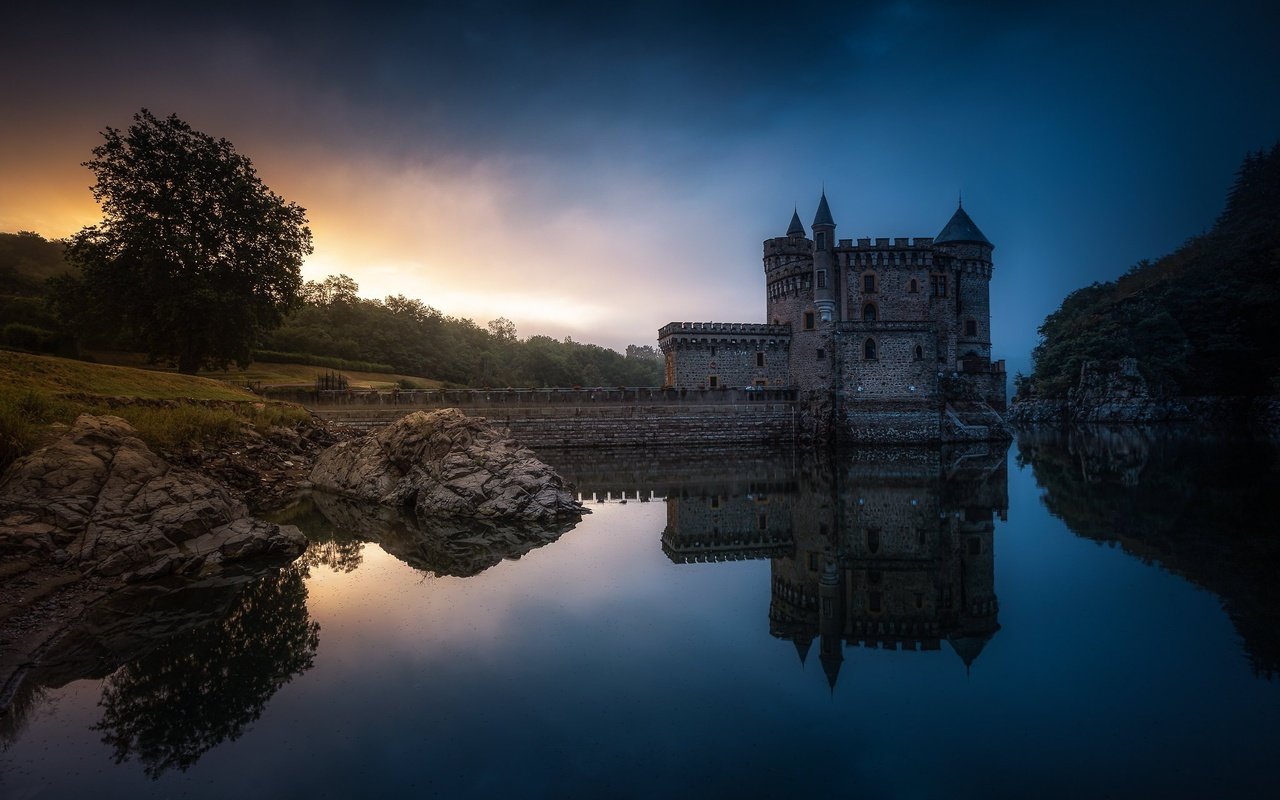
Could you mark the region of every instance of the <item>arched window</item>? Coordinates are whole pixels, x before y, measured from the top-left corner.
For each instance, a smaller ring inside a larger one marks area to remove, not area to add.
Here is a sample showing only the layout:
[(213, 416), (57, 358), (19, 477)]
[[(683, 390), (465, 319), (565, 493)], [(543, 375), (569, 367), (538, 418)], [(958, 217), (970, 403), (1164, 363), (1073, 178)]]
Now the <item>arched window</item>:
[(867, 338), (864, 343), (864, 360), (877, 360), (877, 346), (875, 340), (871, 338)]
[(908, 291), (911, 293), (918, 293), (919, 289), (919, 285), (917, 279), (912, 278), (909, 283)]
[(864, 321), (877, 321), (877, 309), (874, 303), (866, 303), (862, 310), (862, 317)]
[(922, 345), (916, 345), (914, 349), (914, 359), (918, 361), (924, 358)]

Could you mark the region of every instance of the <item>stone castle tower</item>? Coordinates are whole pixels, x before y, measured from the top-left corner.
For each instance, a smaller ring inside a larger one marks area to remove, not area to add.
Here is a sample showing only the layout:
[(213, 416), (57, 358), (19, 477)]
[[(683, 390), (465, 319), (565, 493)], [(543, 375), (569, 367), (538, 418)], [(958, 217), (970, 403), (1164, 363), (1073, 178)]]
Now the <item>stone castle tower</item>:
[(999, 412), (1005, 410), (1005, 364), (992, 359), (989, 289), (994, 247), (960, 205), (937, 237), (837, 239), (835, 221), (824, 191), (808, 234), (796, 210), (784, 235), (763, 241), (766, 294), (766, 323), (670, 323), (658, 332), (667, 363), (666, 384), (678, 389), (761, 388), (794, 389), (799, 401), (830, 410), (833, 434), (856, 441), (940, 441), (1007, 437)]

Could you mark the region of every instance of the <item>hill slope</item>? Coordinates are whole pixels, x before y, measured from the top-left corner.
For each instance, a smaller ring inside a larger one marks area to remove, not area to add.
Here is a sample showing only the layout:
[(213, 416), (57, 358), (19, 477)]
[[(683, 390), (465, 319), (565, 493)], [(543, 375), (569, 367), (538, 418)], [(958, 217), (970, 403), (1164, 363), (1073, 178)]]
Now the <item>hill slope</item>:
[(1225, 209), (1209, 233), (1192, 239), (1173, 253), (1153, 263), (1143, 261), (1115, 281), (1095, 284), (1071, 293), (1039, 329), (1042, 339), (1033, 352), (1034, 372), (1015, 386), (1020, 397), (1063, 397), (1076, 382), (1083, 361), (1135, 358), (1152, 391), (1160, 395), (1258, 395), (1275, 393), (1280, 376), (1280, 317), (1274, 306), (1280, 298), (1280, 147), (1279, 143), (1268, 152), (1248, 155), (1238, 172)]

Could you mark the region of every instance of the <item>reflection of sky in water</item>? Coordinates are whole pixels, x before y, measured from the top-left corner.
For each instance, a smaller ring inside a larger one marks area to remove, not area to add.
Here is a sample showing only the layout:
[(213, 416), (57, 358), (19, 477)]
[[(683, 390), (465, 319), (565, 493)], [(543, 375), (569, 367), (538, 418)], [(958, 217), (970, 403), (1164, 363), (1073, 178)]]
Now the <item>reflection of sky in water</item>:
[(423, 575), (368, 544), (360, 568), (348, 575), (313, 566), (308, 584), (310, 614), (321, 625), (317, 665), (283, 686), (241, 738), (213, 748), (185, 773), (170, 771), (151, 783), (135, 762), (116, 766), (89, 727), (98, 721), (99, 681), (80, 681), (58, 691), (0, 762), (0, 790), (15, 797), (172, 793), (196, 796), (350, 796), (412, 790), (455, 796), (677, 796), (730, 791), (746, 796), (777, 796), (821, 789), (864, 796), (1075, 796), (1108, 790), (1118, 795), (1227, 795), (1266, 785), (1280, 736), (1280, 685), (1254, 677), (1216, 597), (1114, 548), (1076, 537), (1042, 507), (1030, 470), (1009, 471), (1009, 522), (995, 522), (995, 575), (1001, 626), (969, 673), (948, 645), (929, 653), (848, 647), (836, 690), (829, 690), (814, 648), (803, 667), (792, 644), (769, 635), (770, 565), (767, 560), (673, 566), (660, 547), (667, 512), (663, 502), (593, 505), (594, 513), (558, 541), (466, 579)]

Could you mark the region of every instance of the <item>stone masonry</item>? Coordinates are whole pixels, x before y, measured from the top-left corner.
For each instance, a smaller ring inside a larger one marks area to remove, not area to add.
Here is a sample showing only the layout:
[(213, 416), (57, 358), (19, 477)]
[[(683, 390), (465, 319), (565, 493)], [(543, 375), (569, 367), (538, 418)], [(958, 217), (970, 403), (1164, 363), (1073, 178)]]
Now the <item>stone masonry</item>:
[(677, 389), (792, 388), (820, 422), (814, 429), (825, 438), (858, 441), (942, 441), (1009, 438), (1003, 420), (1006, 378), (1003, 360), (992, 360), (989, 291), (994, 247), (960, 206), (937, 237), (836, 239), (836, 227), (824, 192), (809, 235), (795, 213), (785, 236), (766, 239), (762, 250), (766, 285), (765, 324), (672, 322), (659, 329), (659, 343), (666, 360), (666, 385)]

